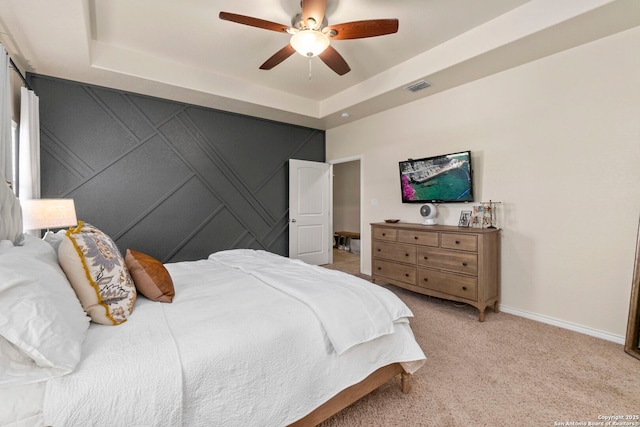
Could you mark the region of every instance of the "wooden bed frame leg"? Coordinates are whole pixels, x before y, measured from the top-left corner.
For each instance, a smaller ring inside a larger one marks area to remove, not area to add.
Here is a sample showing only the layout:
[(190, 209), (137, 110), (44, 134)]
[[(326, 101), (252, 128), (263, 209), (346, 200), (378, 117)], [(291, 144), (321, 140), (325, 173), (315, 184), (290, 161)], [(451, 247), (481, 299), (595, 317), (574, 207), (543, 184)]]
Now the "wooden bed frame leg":
[(412, 375), (408, 373), (404, 372), (401, 372), (401, 391), (405, 394), (406, 394), (410, 393), (412, 385)]

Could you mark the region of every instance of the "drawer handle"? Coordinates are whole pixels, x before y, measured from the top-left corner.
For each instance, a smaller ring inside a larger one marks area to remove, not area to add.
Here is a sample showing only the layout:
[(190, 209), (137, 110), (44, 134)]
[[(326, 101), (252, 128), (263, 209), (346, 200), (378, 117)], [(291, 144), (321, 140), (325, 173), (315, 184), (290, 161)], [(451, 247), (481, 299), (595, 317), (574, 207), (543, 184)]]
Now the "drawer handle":
[(410, 255), (407, 253), (404, 255), (408, 257)]
[(418, 236), (414, 236), (414, 239), (417, 240), (420, 238)]
[(423, 280), (424, 282), (428, 282), (428, 278), (425, 277)]
[(461, 264), (465, 267), (468, 265), (466, 264), (468, 263), (464, 262)]
[(382, 233), (382, 236), (386, 236), (386, 233)]
[(423, 257), (425, 258), (423, 259), (428, 260), (428, 257), (426, 256)]
[(464, 286), (462, 287), (463, 291), (466, 291), (468, 289), (466, 288), (468, 287)]
[(460, 241), (456, 240), (455, 243), (456, 244), (460, 244)]
[(407, 273), (405, 273), (405, 277), (409, 277), (409, 274)]
[(381, 270), (381, 267), (377, 267), (377, 270)]
[(380, 252), (381, 252), (381, 249), (378, 248), (377, 251)]

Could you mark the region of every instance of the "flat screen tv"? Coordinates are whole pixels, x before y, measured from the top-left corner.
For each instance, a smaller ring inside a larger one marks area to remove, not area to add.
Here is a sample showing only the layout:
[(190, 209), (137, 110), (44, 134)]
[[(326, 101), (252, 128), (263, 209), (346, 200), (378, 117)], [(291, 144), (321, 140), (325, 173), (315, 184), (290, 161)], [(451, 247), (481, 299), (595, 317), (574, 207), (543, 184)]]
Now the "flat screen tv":
[(440, 203), (463, 202), (473, 202), (473, 174), (470, 151), (461, 152), (418, 159), (411, 159), (399, 162), (400, 178), (402, 199), (402, 203)]

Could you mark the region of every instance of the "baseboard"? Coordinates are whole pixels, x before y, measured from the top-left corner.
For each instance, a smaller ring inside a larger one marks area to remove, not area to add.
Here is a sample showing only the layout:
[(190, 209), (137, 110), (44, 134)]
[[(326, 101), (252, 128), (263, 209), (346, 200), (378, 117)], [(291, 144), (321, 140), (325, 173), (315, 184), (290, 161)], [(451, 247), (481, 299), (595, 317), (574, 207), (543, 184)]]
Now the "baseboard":
[(573, 323), (534, 313), (502, 305), (499, 306), (500, 311), (544, 323), (556, 326), (573, 331), (598, 338), (624, 345), (625, 341), (625, 337), (598, 330)]

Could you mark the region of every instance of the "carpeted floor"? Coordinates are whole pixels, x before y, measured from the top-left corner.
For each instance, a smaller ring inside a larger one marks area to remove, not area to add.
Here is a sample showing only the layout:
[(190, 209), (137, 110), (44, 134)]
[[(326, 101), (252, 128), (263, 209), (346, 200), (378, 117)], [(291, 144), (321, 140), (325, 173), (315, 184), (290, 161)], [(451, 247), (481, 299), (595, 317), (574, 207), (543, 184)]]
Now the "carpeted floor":
[[(476, 310), (472, 307), (417, 294), (389, 285), (388, 289), (397, 294), (415, 313), (411, 324), (417, 340), (427, 355), (427, 362), (413, 377), (413, 390), (408, 396), (401, 393), (398, 379), (388, 383), (323, 423), (323, 427), (350, 426), (544, 426), (605, 424), (607, 416), (640, 417), (640, 361), (625, 353), (621, 345), (505, 313), (494, 313), (489, 309), (484, 323), (478, 322)], [(329, 268), (347, 269), (346, 264), (360, 265), (353, 257), (336, 263)], [(640, 419), (620, 419), (616, 422), (635, 422), (640, 427)]]

